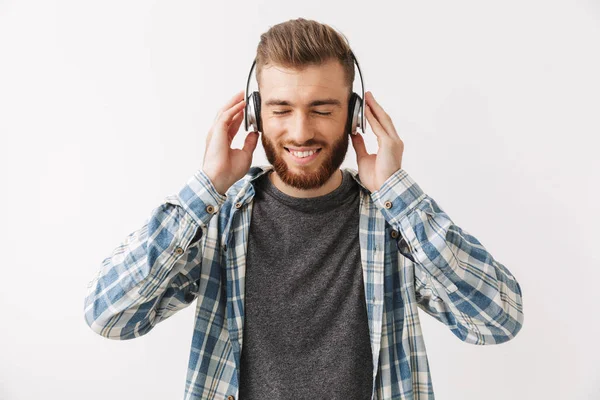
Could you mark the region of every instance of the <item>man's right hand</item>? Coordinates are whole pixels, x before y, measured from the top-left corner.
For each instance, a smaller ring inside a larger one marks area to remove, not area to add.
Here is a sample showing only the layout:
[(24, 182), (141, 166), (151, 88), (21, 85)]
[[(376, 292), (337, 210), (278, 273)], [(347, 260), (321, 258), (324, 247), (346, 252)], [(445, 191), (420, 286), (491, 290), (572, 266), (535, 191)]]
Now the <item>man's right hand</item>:
[(243, 120), (245, 103), (243, 89), (229, 100), (227, 104), (220, 109), (210, 130), (207, 137), (202, 169), (209, 178), (219, 193), (224, 195), (229, 188), (246, 174), (251, 166), (253, 154), (258, 141), (259, 132), (251, 132), (247, 135), (242, 149), (232, 149), (231, 144)]

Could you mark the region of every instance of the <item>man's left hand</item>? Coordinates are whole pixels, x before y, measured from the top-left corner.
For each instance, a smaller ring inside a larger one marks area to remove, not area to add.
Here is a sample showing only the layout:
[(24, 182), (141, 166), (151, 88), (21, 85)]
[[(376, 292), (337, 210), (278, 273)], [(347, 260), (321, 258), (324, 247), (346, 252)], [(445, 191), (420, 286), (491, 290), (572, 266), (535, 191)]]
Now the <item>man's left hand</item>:
[(393, 174), (401, 168), (402, 156), (404, 148), (404, 144), (397, 133), (390, 117), (375, 100), (371, 92), (369, 91), (365, 93), (365, 113), (368, 122), (377, 138), (378, 146), (377, 154), (368, 154), (362, 134), (351, 135), (353, 146), (357, 155), (358, 172), (361, 182), (372, 192), (379, 190), (387, 179)]

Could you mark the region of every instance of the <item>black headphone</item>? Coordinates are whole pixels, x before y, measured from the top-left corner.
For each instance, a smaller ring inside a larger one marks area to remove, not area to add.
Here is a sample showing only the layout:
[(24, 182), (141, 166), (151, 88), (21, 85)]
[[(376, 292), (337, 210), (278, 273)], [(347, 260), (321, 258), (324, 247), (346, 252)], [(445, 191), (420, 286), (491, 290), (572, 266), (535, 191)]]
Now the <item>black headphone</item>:
[[(359, 64), (354, 54), (350, 49), (350, 53), (358, 69), (362, 90), (362, 97), (354, 92), (351, 95), (348, 107), (348, 119), (346, 125), (346, 129), (351, 134), (356, 135), (358, 127), (363, 134), (365, 133), (364, 98), (364, 83)], [(256, 58), (252, 65), (247, 81), (245, 92), (246, 103), (244, 113), (244, 125), (246, 132), (250, 132), (249, 127), (254, 131), (258, 131), (262, 133), (262, 122), (260, 117), (261, 103), (260, 92), (254, 91), (248, 97), (248, 91), (251, 77), (256, 63)]]

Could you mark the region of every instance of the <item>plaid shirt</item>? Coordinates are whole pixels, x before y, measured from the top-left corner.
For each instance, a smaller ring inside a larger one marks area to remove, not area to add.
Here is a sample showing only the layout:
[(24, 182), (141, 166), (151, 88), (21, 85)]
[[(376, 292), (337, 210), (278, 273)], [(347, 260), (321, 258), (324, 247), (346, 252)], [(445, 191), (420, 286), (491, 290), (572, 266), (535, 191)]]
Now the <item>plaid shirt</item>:
[[(419, 320), (418, 308), (444, 324), (463, 342), (478, 345), (499, 344), (512, 339), (523, 326), (523, 309), (520, 285), (510, 271), (493, 257), (476, 238), (456, 225), (434, 200), (423, 192), (405, 170), (399, 168), (376, 192), (370, 192), (360, 181), (357, 170), (347, 168), (360, 186), (359, 240), (373, 363), (373, 399), (435, 399), (426, 351)], [(84, 309), (86, 322), (94, 332), (109, 339), (126, 340), (146, 334), (158, 324), (197, 299), (192, 347), (190, 353), (184, 399), (238, 399), (239, 370), (243, 336), (246, 253), (255, 190), (252, 181), (273, 168), (269, 166), (254, 166), (222, 196), (202, 170), (198, 170), (176, 194), (166, 197), (141, 228), (133, 232), (104, 260), (100, 269), (88, 286)]]

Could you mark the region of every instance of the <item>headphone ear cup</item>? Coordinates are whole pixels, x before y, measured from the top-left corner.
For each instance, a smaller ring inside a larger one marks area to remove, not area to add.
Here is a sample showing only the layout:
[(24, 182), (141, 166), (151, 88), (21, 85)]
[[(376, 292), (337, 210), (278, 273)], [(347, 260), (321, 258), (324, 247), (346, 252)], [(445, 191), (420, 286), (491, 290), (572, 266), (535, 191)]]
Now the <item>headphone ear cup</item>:
[(260, 94), (258, 91), (254, 91), (252, 97), (254, 104), (255, 117), (257, 130), (262, 133), (262, 129), (261, 110), (261, 99)]
[(245, 116), (244, 127), (247, 132), (254, 131), (262, 131), (260, 117), (260, 96), (258, 92), (254, 91), (248, 97), (245, 107)]
[(254, 93), (249, 93), (251, 94), (247, 97), (244, 112), (244, 127), (247, 132), (251, 131), (253, 125), (255, 120), (253, 108), (254, 103), (253, 99)]
[(351, 134), (356, 134), (356, 128), (360, 126), (360, 120), (359, 122), (360, 117), (359, 113), (361, 105), (361, 101), (360, 97), (357, 93), (353, 92), (350, 98), (348, 108), (347, 131)]

